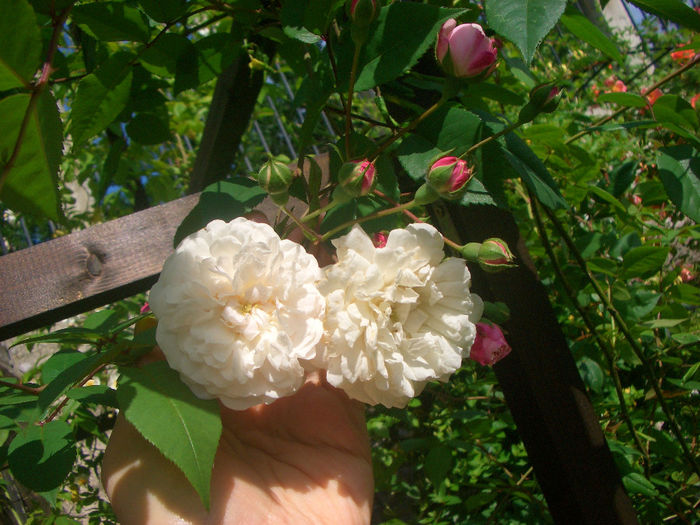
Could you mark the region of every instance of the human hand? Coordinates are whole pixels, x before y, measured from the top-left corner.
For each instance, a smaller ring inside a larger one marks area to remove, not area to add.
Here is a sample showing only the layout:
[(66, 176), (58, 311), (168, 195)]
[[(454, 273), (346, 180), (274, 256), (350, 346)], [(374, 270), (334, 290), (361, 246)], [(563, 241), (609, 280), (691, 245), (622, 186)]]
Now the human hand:
[(235, 411), (222, 407), (223, 430), (215, 460), (211, 484), (211, 510), (207, 513), (197, 495), (180, 470), (148, 442), (120, 415), (106, 451), (102, 469), (103, 482), (116, 514), (123, 525), (160, 525), (188, 523), (197, 524), (369, 524), (374, 487), (369, 443), (362, 404), (351, 400), (341, 391), (327, 384), (321, 373), (315, 372), (297, 393), (268, 405), (259, 405), (244, 411)]

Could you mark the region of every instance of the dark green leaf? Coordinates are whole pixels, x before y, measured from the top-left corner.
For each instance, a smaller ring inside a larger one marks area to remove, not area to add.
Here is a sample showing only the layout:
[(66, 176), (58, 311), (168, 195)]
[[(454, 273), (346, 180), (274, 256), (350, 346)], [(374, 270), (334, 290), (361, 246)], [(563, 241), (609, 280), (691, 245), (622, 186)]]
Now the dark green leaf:
[(173, 241), (176, 247), (185, 236), (205, 227), (208, 223), (215, 219), (220, 219), (228, 221), (248, 213), (264, 199), (266, 195), (265, 191), (253, 180), (241, 177), (232, 180), (213, 183), (204, 189), (197, 204), (182, 222), (178, 228)]
[(28, 86), (39, 66), (42, 47), (41, 35), (33, 9), (26, 0), (0, 0), (0, 13), (4, 13), (0, 18), (0, 92), (17, 87)]
[(64, 329), (56, 330), (50, 333), (22, 338), (16, 341), (12, 346), (41, 342), (65, 344), (93, 344), (101, 335), (94, 331), (79, 327), (69, 327)]
[(55, 420), (47, 423), (42, 426), (31, 425), (17, 435), (10, 445), (8, 452), (8, 462), (13, 475), (23, 484), (34, 491), (43, 492), (52, 490), (60, 486), (72, 468), (76, 455), (75, 445), (70, 426), (64, 421)]
[(126, 128), (127, 133), (131, 139), (141, 144), (148, 145), (159, 144), (170, 139), (170, 133), (168, 117), (170, 116), (164, 106), (161, 111), (145, 112), (137, 113), (127, 125)]
[[(215, 33), (195, 42), (194, 45), (197, 51), (198, 66), (197, 71), (199, 85), (219, 76), (227, 67), (231, 65), (239, 53), (240, 47), (240, 43), (234, 40), (230, 34)], [(176, 77), (178, 72), (176, 63)]]
[(642, 108), (648, 106), (648, 101), (639, 95), (630, 93), (614, 92), (610, 92), (608, 93), (603, 93), (597, 97), (597, 101), (600, 103), (607, 102), (611, 102), (618, 105), (626, 107)]
[(129, 97), (133, 72), (130, 64), (134, 56), (127, 52), (119, 52), (112, 56), (97, 70), (80, 81), (71, 112), (71, 119), (70, 132), (72, 136), (74, 149), (104, 130), (119, 114), (125, 107)]
[(627, 211), (620, 201), (612, 195), (598, 186), (590, 185), (588, 188), (589, 192), (592, 193), (604, 201), (610, 204), (620, 212), (626, 215)]
[[(57, 175), (62, 153), (63, 132), (55, 100), (49, 91), (45, 89), (30, 106), (30, 94), (15, 94), (0, 100), (0, 177), (7, 176), (0, 192), (0, 199), (7, 206), (17, 211), (44, 217), (57, 221), (61, 220), (62, 214), (57, 184)], [(21, 127), (27, 111), (30, 111), (23, 137), (16, 157), (12, 159)]]
[(695, 31), (700, 31), (700, 15), (691, 8), (686, 5), (680, 0), (629, 0), (641, 9), (657, 16), (664, 18)]
[[(447, 19), (459, 16), (465, 10), (440, 8), (433, 5), (409, 2), (398, 2), (382, 8), (379, 17), (372, 27), (369, 39), (362, 50), (355, 89), (360, 91), (369, 89), (397, 78), (414, 65), (430, 46), (434, 45), (439, 28)], [(349, 71), (354, 45), (349, 41), (345, 47), (345, 53), (340, 56), (340, 71)], [(343, 82), (347, 84), (347, 79)]]
[(669, 251), (668, 247), (644, 246), (640, 246), (629, 251), (624, 255), (621, 276), (624, 279), (639, 278), (643, 279), (651, 276), (660, 270), (668, 255)]
[(178, 60), (181, 56), (185, 56), (196, 65), (197, 60), (196, 56), (197, 52), (195, 46), (188, 38), (183, 35), (174, 33), (166, 33), (140, 55), (139, 59), (144, 68), (159, 76), (166, 77), (170, 77), (175, 76)]
[(404, 140), (398, 150), (399, 161), (403, 167), (413, 179), (419, 182), (423, 182), (432, 161), (437, 160), (441, 153), (453, 150), (451, 155), (458, 156), (466, 152), (468, 148), (476, 142), (481, 126), (481, 120), (475, 115), (457, 106), (446, 106), (438, 110), (418, 126), (415, 131)]
[(663, 95), (657, 99), (653, 107), (654, 116), (657, 121), (661, 122), (674, 124), (686, 130), (697, 130), (699, 124), (698, 117), (693, 107), (686, 100), (679, 96), (675, 95)]
[(629, 492), (633, 494), (640, 494), (653, 497), (658, 495), (658, 492), (652, 483), (641, 474), (636, 472), (631, 472), (622, 477), (623, 484), (627, 490)]
[(424, 470), (426, 475), (434, 487), (438, 487), (444, 482), (445, 477), (452, 467), (453, 460), (451, 451), (449, 448), (442, 446), (437, 446), (429, 451), (425, 459)]
[(661, 294), (642, 288), (634, 288), (629, 290), (633, 299), (620, 302), (614, 301), (615, 306), (625, 318), (631, 319), (636, 321), (641, 320), (653, 310), (661, 297)]
[(300, 40), (309, 43), (315, 43), (310, 41), (312, 35), (316, 35), (320, 36), (326, 34), (328, 28), (335, 15), (335, 11), (345, 3), (344, 0), (291, 0), (283, 3), (280, 15), (280, 20), (282, 24), (284, 32), (291, 38), (297, 38), (301, 36)]
[(118, 407), (116, 395), (116, 391), (106, 385), (91, 385), (68, 390), (66, 394), (68, 398), (76, 400), (82, 403), (114, 407)]
[(490, 27), (498, 33), (515, 44), (520, 50), (526, 62), (530, 63), (539, 44), (560, 18), (566, 6), (566, 0), (487, 0), (486, 5), (486, 16)]
[(84, 354), (85, 358), (76, 362), (59, 373), (46, 387), (39, 395), (37, 401), (38, 408), (42, 413), (42, 417), (48, 415), (49, 408), (56, 399), (62, 395), (71, 387), (90, 373), (104, 357), (100, 354)]
[(169, 0), (165, 1), (159, 0), (139, 0), (139, 3), (145, 12), (153, 19), (158, 22), (165, 23), (173, 21), (184, 14), (187, 9), (187, 4), (186, 0)]
[(680, 210), (697, 223), (700, 223), (700, 159), (692, 147), (685, 145), (659, 149), (658, 164), (660, 178), (670, 199)]
[(42, 365), (41, 372), (42, 382), (46, 384), (52, 381), (66, 369), (89, 357), (90, 355), (76, 350), (63, 350), (54, 354)]
[(602, 31), (591, 22), (576, 8), (570, 7), (561, 18), (562, 24), (573, 34), (577, 37), (605, 54), (610, 58), (623, 65), (624, 59), (614, 42), (609, 39)]
[(542, 204), (552, 209), (567, 208), (568, 205), (561, 195), (557, 186), (543, 163), (524, 141), (512, 132), (506, 135), (507, 152), (505, 152), (512, 167), (522, 178), (527, 186), (535, 195)]
[(209, 508), (210, 483), (214, 458), (222, 428), (219, 411), (219, 403), (215, 400), (199, 400), (180, 379), (177, 373), (164, 362), (155, 362), (138, 369), (123, 369), (117, 396), (122, 412), (130, 423), (167, 458), (175, 463), (183, 472), (198, 493), (205, 507)]
[(615, 198), (619, 198), (630, 186), (634, 180), (639, 165), (637, 161), (631, 160), (618, 165), (609, 175), (610, 182), (610, 186), (609, 190)]
[(115, 310), (105, 309), (92, 313), (86, 317), (85, 321), (82, 323), (84, 328), (88, 330), (93, 330), (97, 332), (101, 332), (105, 334), (109, 333), (118, 321), (119, 314)]
[[(128, 6), (122, 2), (93, 2), (91, 3), (84, 3), (73, 8), (72, 13), (73, 20), (85, 31), (96, 39), (109, 42), (118, 41), (134, 41), (146, 43), (149, 39), (150, 31), (147, 19), (138, 9)], [(170, 0), (164, 3), (169, 4)]]
[(578, 361), (577, 366), (583, 380), (594, 392), (599, 393), (603, 390), (605, 376), (599, 364), (595, 361), (587, 357), (583, 357)]

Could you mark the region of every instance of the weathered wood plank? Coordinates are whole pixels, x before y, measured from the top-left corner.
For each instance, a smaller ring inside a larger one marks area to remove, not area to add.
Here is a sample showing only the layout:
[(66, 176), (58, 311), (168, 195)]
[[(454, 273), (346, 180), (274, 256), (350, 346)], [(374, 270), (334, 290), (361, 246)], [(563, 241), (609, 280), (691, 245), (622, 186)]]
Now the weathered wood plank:
[(0, 257), (0, 287), (2, 298), (0, 305), (0, 341), (146, 290), (155, 282), (165, 259), (173, 251), (172, 239), (179, 224), (197, 202), (200, 196), (196, 194), (49, 241)]
[(476, 268), (473, 272), (473, 289), (487, 300), (506, 302), (512, 316), (504, 326), (513, 351), (507, 358), (495, 365), (496, 374), (553, 517), (557, 523), (598, 525), (603, 524), (638, 524), (635, 511), (624, 487), (594, 410), (544, 288), (538, 279), (513, 217), (509, 212), (491, 206), (465, 208), (453, 206), (450, 215), (464, 242), (480, 242), (491, 237), (500, 237), (507, 241), (520, 261), (517, 268), (496, 274), (487, 274)]

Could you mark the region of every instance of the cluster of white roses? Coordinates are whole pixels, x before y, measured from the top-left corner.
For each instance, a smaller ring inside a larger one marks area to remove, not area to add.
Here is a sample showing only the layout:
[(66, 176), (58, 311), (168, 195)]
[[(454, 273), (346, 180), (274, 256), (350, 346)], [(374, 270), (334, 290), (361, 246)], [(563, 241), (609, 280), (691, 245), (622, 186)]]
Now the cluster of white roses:
[(337, 262), (324, 268), (296, 242), (280, 239), (270, 226), (239, 218), (227, 223), (217, 220), (183, 240), (166, 262), (160, 277), (150, 293), (149, 303), (159, 321), (156, 338), (169, 363), (200, 398), (219, 398), (226, 407), (241, 410), (293, 394), (303, 383), (307, 371), (324, 368), (329, 383), (344, 390), (354, 400), (401, 408), (433, 379), (446, 381), (468, 354), (475, 337), (475, 325), (483, 308), (481, 300), (469, 291), (470, 275), (463, 259), (444, 258), (442, 236), (428, 224), (416, 224), (390, 232), (384, 247), (376, 248), (369, 237), (357, 224), (348, 235), (332, 241), (337, 250)]

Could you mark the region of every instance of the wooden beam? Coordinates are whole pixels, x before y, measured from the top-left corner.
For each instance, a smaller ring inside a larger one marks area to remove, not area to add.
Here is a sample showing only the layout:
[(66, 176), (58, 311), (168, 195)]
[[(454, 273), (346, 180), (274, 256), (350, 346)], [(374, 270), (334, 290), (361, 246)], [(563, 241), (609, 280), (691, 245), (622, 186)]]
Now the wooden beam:
[(0, 306), (0, 341), (127, 297), (148, 290), (156, 280), (165, 259), (172, 251), (173, 236), (180, 223), (198, 201), (198, 193), (49, 241), (0, 257), (0, 288), (2, 295)]
[(513, 351), (507, 358), (495, 365), (495, 372), (555, 522), (570, 524), (638, 524), (634, 509), (624, 487), (594, 410), (544, 288), (538, 278), (513, 217), (509, 212), (488, 206), (460, 207), (444, 208), (464, 242), (481, 242), (490, 237), (500, 237), (507, 242), (518, 258), (519, 267), (497, 274), (488, 274), (477, 268), (473, 270), (473, 289), (485, 299), (507, 303), (512, 317), (504, 326)]

